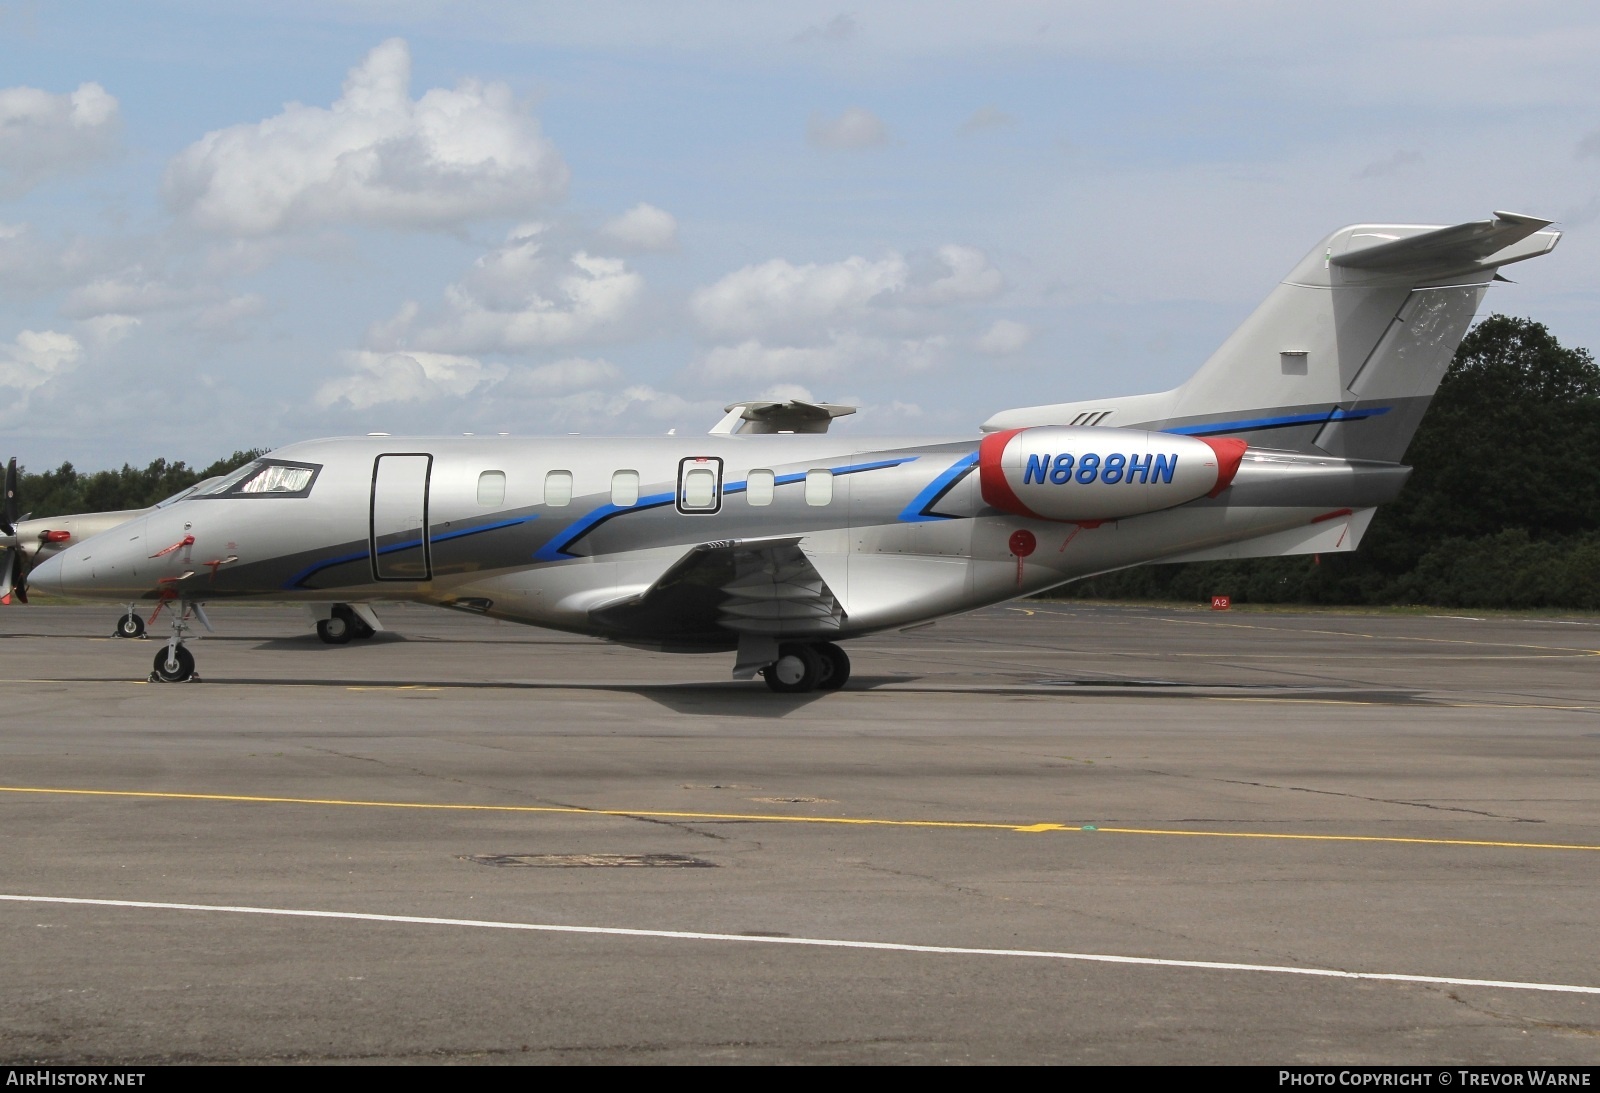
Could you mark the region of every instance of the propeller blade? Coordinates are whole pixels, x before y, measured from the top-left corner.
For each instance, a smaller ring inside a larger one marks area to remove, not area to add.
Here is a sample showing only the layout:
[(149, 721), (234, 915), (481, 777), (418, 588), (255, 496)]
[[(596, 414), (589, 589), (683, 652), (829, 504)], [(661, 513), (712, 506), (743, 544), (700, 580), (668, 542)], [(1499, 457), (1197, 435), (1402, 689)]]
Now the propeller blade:
[(9, 574), (14, 584), (13, 592), (17, 600), (24, 604), (28, 603), (27, 577), (31, 566), (30, 558), (27, 552), (19, 548), (11, 552), (13, 560)]
[(0, 568), (0, 604), (9, 604), (11, 593), (13, 589), (13, 573), (16, 563), (17, 550), (7, 550), (3, 564), (3, 568)]
[(0, 531), (7, 535), (15, 534), (15, 525), (18, 513), (17, 490), (17, 471), (16, 458), (12, 457), (8, 463), (5, 476), (3, 506), (0, 506)]

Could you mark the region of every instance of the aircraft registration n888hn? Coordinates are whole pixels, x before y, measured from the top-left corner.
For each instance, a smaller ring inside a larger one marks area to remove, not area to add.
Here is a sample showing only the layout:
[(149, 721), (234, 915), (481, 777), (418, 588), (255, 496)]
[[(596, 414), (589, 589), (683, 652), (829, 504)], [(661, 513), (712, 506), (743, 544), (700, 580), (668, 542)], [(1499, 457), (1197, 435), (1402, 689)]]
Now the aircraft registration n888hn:
[(1560, 236), (1539, 219), (1497, 212), (1491, 219), (1448, 227), (1358, 224), (1324, 238), (1188, 382), (1168, 392), (1002, 411), (973, 437), (857, 438), (828, 433), (829, 421), (852, 408), (800, 403), (737, 403), (709, 435), (691, 438), (358, 437), (309, 441), (279, 449), (189, 496), (66, 549), (36, 567), (31, 584), (66, 595), (151, 604), (168, 610), (173, 633), (155, 662), (156, 679), (192, 678), (188, 622), (208, 601), (273, 600), (312, 604), (326, 641), (372, 631), (374, 601), (416, 601), (660, 650), (734, 653), (734, 673), (787, 693), (842, 686), (850, 671), (844, 640), (918, 624), (1135, 564), (1354, 550), (1378, 505), (1395, 498), (1410, 471), (1400, 460), (1499, 266), (1548, 253)]

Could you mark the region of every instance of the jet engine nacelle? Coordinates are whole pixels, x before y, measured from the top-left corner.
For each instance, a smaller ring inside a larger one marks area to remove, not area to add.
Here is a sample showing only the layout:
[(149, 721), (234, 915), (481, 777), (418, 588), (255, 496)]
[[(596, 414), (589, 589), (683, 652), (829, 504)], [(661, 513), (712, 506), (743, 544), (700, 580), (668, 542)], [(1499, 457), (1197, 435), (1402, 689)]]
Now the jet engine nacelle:
[(1247, 446), (1243, 440), (1200, 438), (1147, 430), (1104, 428), (1038, 427), (992, 433), (980, 442), (979, 466), (982, 497), (988, 505), (1014, 515), (1066, 522), (1094, 522), (1158, 511), (1221, 492), (1231, 483)]

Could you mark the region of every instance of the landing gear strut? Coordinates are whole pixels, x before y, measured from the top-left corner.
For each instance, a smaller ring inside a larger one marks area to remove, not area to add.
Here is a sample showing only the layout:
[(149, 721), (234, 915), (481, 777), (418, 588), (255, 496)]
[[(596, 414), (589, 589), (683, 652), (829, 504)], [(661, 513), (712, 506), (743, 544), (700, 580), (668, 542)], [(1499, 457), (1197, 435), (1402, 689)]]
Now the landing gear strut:
[[(199, 682), (199, 677), (195, 672), (195, 657), (184, 645), (193, 629), (189, 621), (191, 617), (196, 618), (208, 630), (212, 629), (200, 604), (196, 603), (174, 604), (169, 614), (171, 634), (165, 646), (158, 651), (154, 660), (149, 682)], [(168, 606), (168, 602), (163, 602), (162, 607)]]
[(843, 649), (832, 643), (785, 643), (779, 647), (779, 655), (776, 661), (760, 671), (770, 690), (779, 693), (805, 693), (815, 690), (836, 690), (843, 686), (850, 674), (850, 661)]

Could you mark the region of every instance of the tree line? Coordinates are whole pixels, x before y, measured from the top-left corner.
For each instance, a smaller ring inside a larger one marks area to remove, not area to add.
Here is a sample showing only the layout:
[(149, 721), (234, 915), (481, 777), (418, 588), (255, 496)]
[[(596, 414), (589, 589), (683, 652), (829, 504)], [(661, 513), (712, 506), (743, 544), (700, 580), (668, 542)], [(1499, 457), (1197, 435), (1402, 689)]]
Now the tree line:
[(265, 448), (246, 451), (237, 451), (202, 468), (191, 468), (184, 461), (171, 462), (159, 458), (141, 470), (125, 463), (120, 470), (80, 472), (68, 461), (55, 470), (31, 473), (19, 464), (17, 496), (20, 511), (38, 518), (65, 514), (147, 508), (205, 479), (225, 474), (264, 453)]

